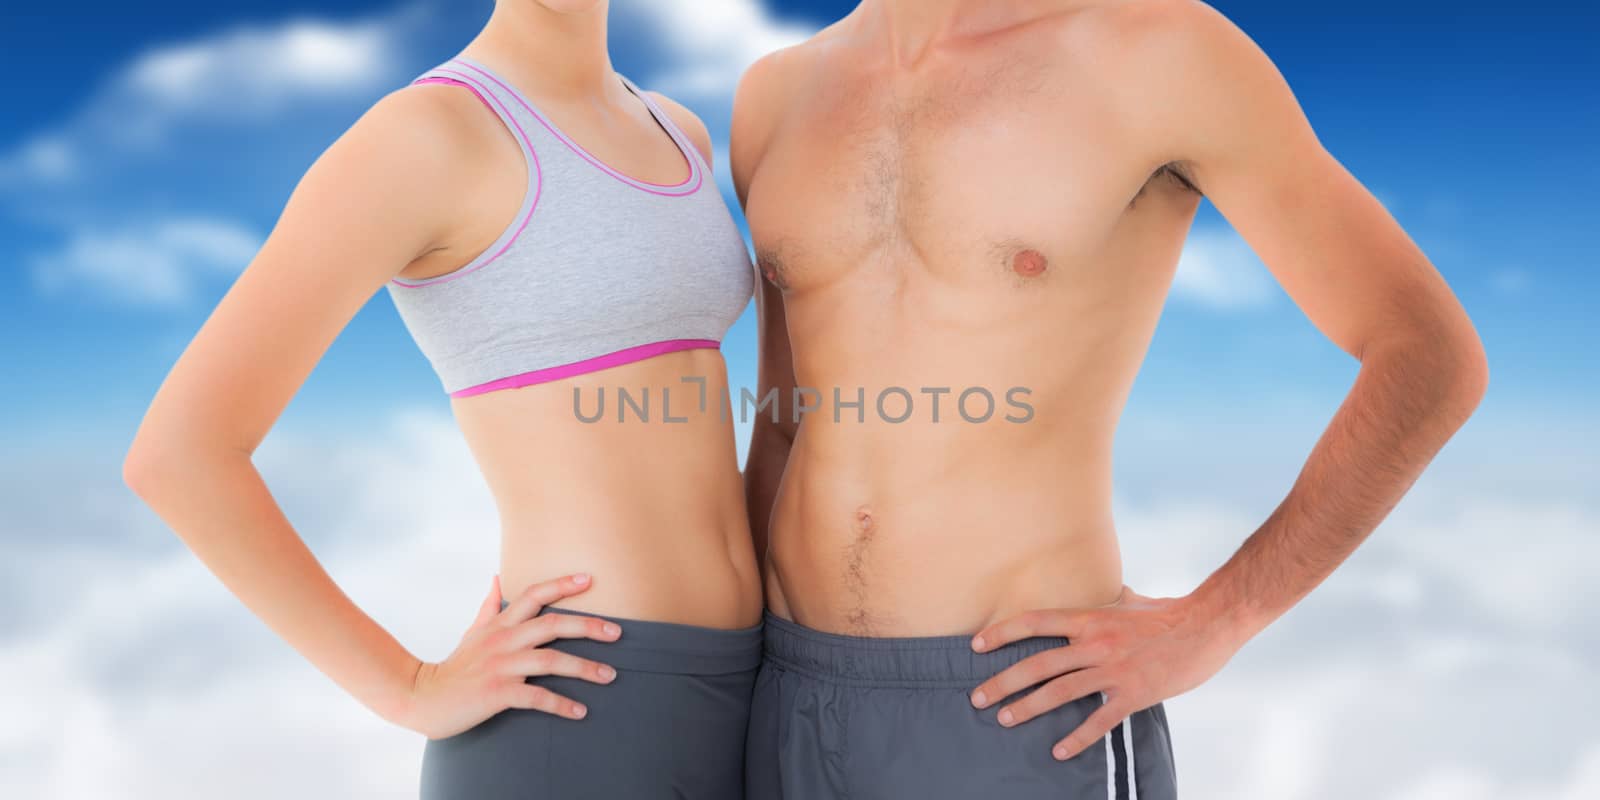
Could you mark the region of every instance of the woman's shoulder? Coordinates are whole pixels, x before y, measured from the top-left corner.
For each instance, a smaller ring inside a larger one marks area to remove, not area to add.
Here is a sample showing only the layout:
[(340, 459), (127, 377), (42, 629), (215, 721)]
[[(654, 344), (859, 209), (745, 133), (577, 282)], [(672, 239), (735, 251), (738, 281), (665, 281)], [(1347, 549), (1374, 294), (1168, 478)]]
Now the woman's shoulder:
[(452, 221), (483, 186), (483, 181), (504, 158), (521, 158), (510, 135), (493, 129), (501, 123), (483, 110), (473, 93), (449, 86), (413, 85), (392, 91), (377, 100), (321, 153), (300, 180), (290, 202), (303, 211), (297, 217), (309, 219), (335, 217), (344, 220), (343, 228), (353, 228), (359, 223), (403, 237), (422, 234), (429, 244), (448, 235)]
[(712, 163), (713, 155), (711, 138), (707, 127), (699, 117), (686, 106), (659, 92), (646, 90), (646, 94), (650, 96), (685, 134), (700, 152), (708, 165)]
[(472, 154), (482, 148), (486, 141), (500, 137), (503, 126), (493, 115), (484, 113), (483, 103), (473, 91), (461, 86), (439, 83), (424, 83), (398, 88), (379, 99), (350, 129), (365, 137), (383, 141), (389, 146), (431, 160)]
[(393, 90), (376, 101), (331, 145), (320, 160), (335, 160), (343, 169), (358, 174), (381, 176), (387, 189), (401, 189), (405, 183), (427, 192), (447, 191), (453, 183), (468, 182), (481, 173), (480, 166), (504, 144), (497, 139), (509, 139), (496, 117), (485, 112), (475, 94), (455, 85), (415, 84)]

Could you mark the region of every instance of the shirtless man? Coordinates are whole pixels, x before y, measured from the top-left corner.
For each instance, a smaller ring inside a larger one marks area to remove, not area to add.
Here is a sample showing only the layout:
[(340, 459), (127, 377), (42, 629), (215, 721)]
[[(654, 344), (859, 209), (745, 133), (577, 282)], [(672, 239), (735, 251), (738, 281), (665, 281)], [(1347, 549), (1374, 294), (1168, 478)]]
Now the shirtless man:
[[(1375, 198), (1323, 148), (1278, 72), (1253, 42), (1212, 8), (1193, 0), (864, 0), (851, 14), (804, 43), (763, 57), (743, 78), (735, 100), (730, 160), (763, 272), (761, 393), (801, 402), (756, 420), (745, 483), (768, 593), (767, 648), (748, 739), (747, 786), (751, 798), (1173, 798), (1176, 780), (1162, 702), (1213, 676), (1243, 644), (1320, 584), (1381, 521), (1482, 398), (1488, 371), (1477, 334), (1441, 276)], [(1149, 598), (1124, 586), (1110, 506), (1113, 431), (1162, 309), (1188, 227), (1203, 195), (1229, 219), (1315, 326), (1362, 363), (1358, 378), (1285, 499), (1227, 562), (1184, 597)], [(1005, 404), (1018, 386), (1026, 414)]]

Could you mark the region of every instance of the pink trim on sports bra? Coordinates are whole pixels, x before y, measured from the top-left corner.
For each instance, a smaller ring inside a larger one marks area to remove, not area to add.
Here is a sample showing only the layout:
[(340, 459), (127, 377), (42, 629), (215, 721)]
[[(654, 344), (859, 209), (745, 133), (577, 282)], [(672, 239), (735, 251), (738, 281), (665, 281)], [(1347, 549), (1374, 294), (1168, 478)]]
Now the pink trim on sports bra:
[(451, 398), (471, 396), (492, 391), (549, 382), (642, 360), (666, 353), (695, 349), (720, 349), (720, 341), (707, 339), (678, 339), (656, 342), (637, 346), (568, 364), (521, 373), (458, 390), (450, 393)]
[(422, 78), (414, 81), (412, 85), (435, 84), (440, 84), (460, 86), (466, 88), (473, 93), (482, 104), (493, 112), (494, 108), (485, 97), (477, 88), (463, 81), (452, 78), (435, 76)]
[(391, 278), (390, 283), (408, 288), (418, 288), (446, 282), (473, 272), (493, 261), (510, 248), (529, 223), (542, 195), (542, 170), (537, 154), (527, 133), (498, 97), (494, 97), (495, 106), (491, 106), (488, 98), (493, 96), (486, 86), (472, 77), (462, 73), (443, 69), (435, 70), (455, 77), (429, 77), (420, 79), (414, 83), (443, 83), (461, 85), (469, 90), (504, 121), (514, 128), (521, 141), (528, 164), (528, 179), (533, 185), (525, 189), (524, 206), (519, 213), (521, 222), (514, 222), (515, 228), (508, 226), (497, 248), (493, 245), (467, 264), (444, 274), (415, 280)]
[[(681, 139), (669, 117), (640, 93), (635, 94), (674, 143), (689, 170), (689, 175), (678, 184), (658, 184), (634, 178), (617, 171), (591, 154), (547, 119), (518, 91), (499, 78), (487, 68), (474, 62), (459, 57), (451, 60), (476, 72), (497, 85), (516, 100), (553, 135), (565, 143), (576, 155), (620, 181), (648, 193), (671, 197), (688, 196), (697, 191), (703, 182), (703, 174), (694, 156), (689, 151), (694, 147)], [(632, 93), (632, 88), (625, 86)]]

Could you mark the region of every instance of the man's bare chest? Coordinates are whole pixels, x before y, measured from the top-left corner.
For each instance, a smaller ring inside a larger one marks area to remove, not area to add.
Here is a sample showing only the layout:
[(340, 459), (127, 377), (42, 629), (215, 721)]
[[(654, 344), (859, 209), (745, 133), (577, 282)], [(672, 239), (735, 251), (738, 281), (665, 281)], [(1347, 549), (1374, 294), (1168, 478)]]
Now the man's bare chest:
[(752, 177), (745, 208), (767, 277), (789, 287), (827, 279), (877, 263), (908, 264), (951, 279), (1017, 281), (1085, 257), (1097, 249), (1149, 175), (1150, 166), (1138, 149), (1130, 148), (1104, 93), (1044, 82), (1024, 74), (977, 74), (949, 83), (910, 90), (847, 82), (797, 95)]

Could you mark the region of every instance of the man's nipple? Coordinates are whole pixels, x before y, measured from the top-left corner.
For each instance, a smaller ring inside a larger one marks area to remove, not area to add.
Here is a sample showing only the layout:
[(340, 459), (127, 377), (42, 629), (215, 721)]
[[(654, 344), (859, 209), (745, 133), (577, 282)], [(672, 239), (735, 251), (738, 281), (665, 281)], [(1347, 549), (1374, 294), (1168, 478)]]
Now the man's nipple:
[(1026, 249), (1019, 252), (1012, 258), (1011, 267), (1016, 274), (1023, 277), (1036, 277), (1043, 274), (1049, 266), (1045, 256), (1033, 249)]

